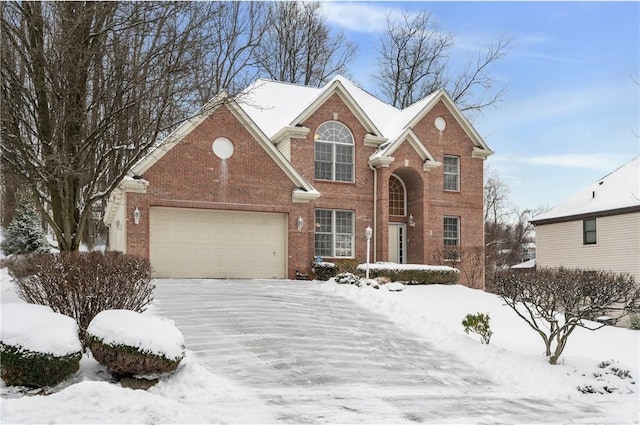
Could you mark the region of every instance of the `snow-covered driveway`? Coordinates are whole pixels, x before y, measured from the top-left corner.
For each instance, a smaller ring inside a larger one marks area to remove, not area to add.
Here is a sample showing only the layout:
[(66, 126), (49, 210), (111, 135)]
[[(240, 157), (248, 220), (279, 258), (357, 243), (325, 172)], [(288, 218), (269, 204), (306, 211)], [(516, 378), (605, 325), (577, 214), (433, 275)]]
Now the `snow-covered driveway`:
[(382, 316), (371, 312), (342, 297), (317, 289), (312, 282), (261, 280), (242, 281), (208, 280), (168, 280), (157, 280), (156, 307), (163, 316), (172, 319), (185, 336), (187, 349), (192, 350), (207, 369), (247, 388), (262, 401), (279, 421), (287, 423), (327, 423), (472, 422), (553, 422), (555, 418), (572, 418), (580, 423), (594, 413), (596, 408), (579, 402), (569, 406), (555, 403), (551, 400), (522, 396), (517, 390), (496, 386), (488, 376), (484, 376), (457, 358), (455, 353), (442, 351)]

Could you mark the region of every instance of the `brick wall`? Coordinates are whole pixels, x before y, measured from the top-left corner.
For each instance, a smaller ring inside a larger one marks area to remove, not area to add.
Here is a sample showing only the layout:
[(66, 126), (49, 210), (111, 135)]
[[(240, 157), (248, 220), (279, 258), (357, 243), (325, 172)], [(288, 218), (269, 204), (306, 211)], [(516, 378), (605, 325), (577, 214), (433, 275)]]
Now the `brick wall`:
[[(374, 175), (367, 162), (375, 148), (364, 145), (365, 128), (336, 93), (304, 121), (310, 131), (306, 139), (291, 139), (291, 162), (302, 175), (322, 194), (320, 198), (307, 204), (293, 203), (291, 197), (294, 185), (260, 145), (225, 106), (219, 108), (147, 171), (142, 177), (150, 182), (147, 194), (128, 193), (127, 198), (127, 252), (149, 257), (149, 208), (155, 206), (277, 212), (288, 214), (289, 254), (288, 276), (293, 279), (296, 270), (308, 273), (314, 254), (314, 209), (319, 208), (352, 210), (355, 214), (355, 259), (363, 263), (366, 258), (365, 227), (373, 227)], [(443, 192), (442, 166), (426, 173), (422, 168), (422, 160), (409, 143), (402, 144), (393, 155), (396, 159), (390, 166), (378, 169), (378, 175), (376, 260), (388, 259), (388, 182), (391, 172), (399, 175), (408, 187), (408, 212), (414, 215), (416, 227), (407, 227), (408, 261), (415, 263), (431, 263), (435, 253), (441, 250), (443, 237), (442, 221), (444, 215), (461, 216), (461, 242), (463, 246), (483, 246), (482, 201), (482, 159), (471, 158), (472, 143), (443, 104), (439, 104), (418, 123), (414, 130), (438, 162), (444, 154), (459, 155), (461, 159), (461, 189), (459, 193)], [(319, 181), (314, 178), (314, 135), (318, 126), (329, 119), (341, 122), (351, 130), (355, 144), (355, 183)], [(229, 159), (222, 161), (212, 152), (212, 142), (219, 137), (225, 137), (232, 141), (235, 151)], [(448, 127), (441, 133), (432, 125), (436, 116), (444, 116)], [(139, 225), (132, 224), (133, 211), (137, 206), (143, 215)], [(297, 218), (301, 216), (306, 224), (301, 232), (297, 230)]]

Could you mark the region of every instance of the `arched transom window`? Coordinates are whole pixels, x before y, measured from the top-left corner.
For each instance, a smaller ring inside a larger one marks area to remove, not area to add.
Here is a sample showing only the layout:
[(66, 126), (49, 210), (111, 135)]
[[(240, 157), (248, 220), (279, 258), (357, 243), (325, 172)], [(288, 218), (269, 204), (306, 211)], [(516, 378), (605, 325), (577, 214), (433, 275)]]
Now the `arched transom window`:
[(353, 182), (354, 154), (354, 142), (353, 137), (349, 129), (342, 123), (335, 121), (327, 121), (319, 126), (315, 134), (315, 179), (336, 181)]
[(406, 216), (406, 189), (401, 179), (395, 175), (391, 174), (389, 182), (389, 214), (397, 216)]

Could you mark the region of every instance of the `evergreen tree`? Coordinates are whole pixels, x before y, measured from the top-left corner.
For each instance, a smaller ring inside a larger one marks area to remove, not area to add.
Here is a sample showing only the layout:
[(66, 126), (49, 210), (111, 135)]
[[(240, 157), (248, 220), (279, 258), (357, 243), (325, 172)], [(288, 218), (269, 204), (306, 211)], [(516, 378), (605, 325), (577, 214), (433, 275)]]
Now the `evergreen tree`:
[(14, 218), (4, 233), (4, 239), (0, 245), (0, 247), (6, 255), (17, 254), (25, 254), (35, 252), (45, 252), (49, 250), (49, 246), (46, 240), (44, 232), (40, 223), (40, 219), (35, 210), (31, 201), (30, 202), (24, 195), (17, 206)]

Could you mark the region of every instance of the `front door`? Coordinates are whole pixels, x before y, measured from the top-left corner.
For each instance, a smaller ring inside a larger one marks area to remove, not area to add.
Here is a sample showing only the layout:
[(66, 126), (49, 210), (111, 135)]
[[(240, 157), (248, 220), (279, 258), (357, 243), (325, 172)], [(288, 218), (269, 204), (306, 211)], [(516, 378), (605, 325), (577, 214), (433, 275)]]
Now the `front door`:
[(389, 247), (388, 260), (391, 262), (402, 264), (406, 263), (406, 225), (403, 223), (389, 223)]

